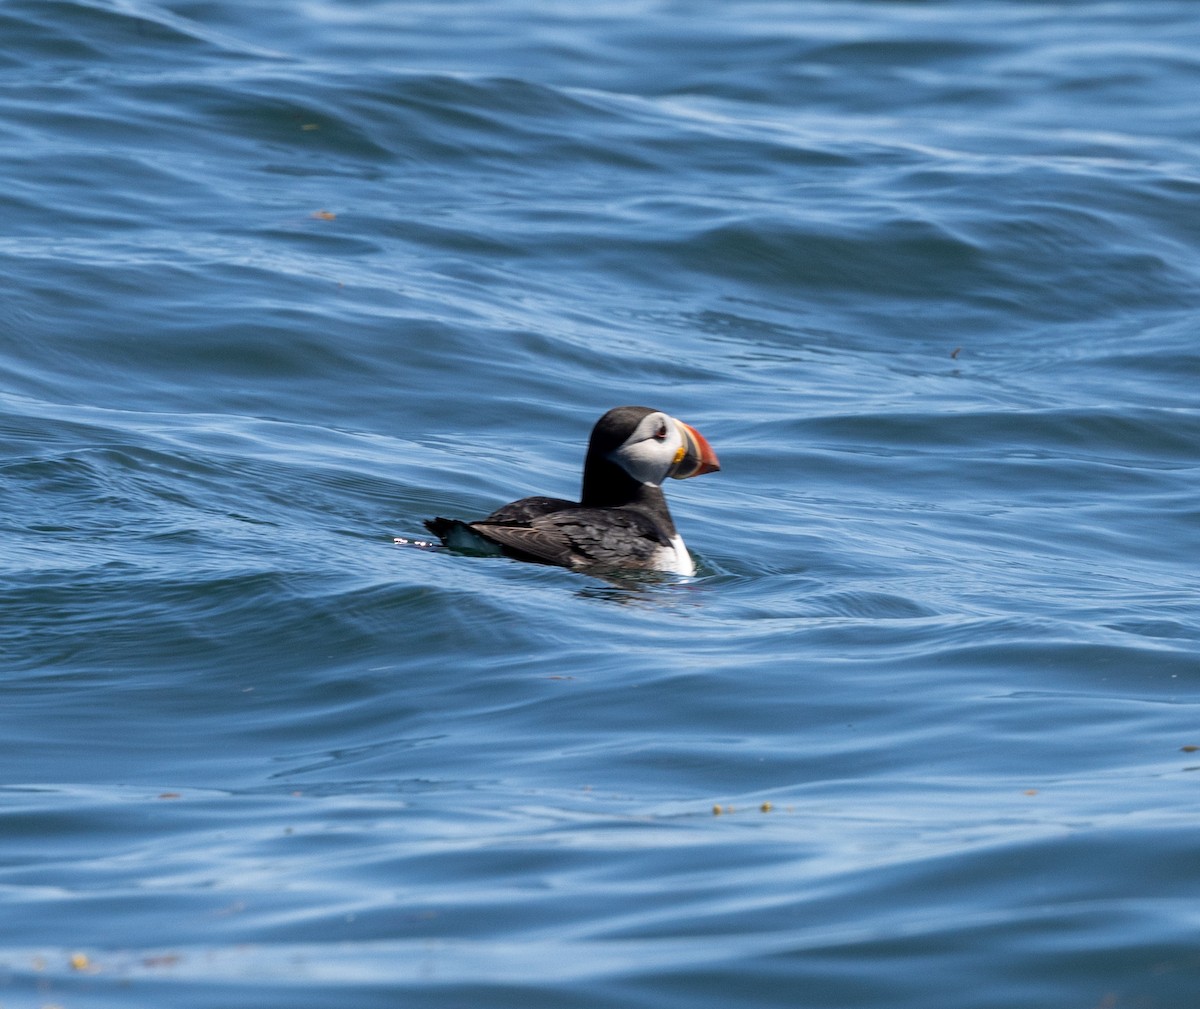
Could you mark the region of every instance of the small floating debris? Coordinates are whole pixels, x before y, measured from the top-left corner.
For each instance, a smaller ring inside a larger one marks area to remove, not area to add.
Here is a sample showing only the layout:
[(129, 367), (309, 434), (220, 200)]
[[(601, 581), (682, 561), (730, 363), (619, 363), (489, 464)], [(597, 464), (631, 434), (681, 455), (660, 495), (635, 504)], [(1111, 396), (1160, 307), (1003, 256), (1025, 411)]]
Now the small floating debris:
[[(711, 811), (713, 816), (729, 815), (736, 812), (735, 807), (731, 805), (714, 804)], [(760, 813), (767, 814), (776, 811), (777, 807), (771, 801), (763, 801), (757, 808)], [(794, 806), (790, 805), (781, 808), (788, 813), (794, 812)]]

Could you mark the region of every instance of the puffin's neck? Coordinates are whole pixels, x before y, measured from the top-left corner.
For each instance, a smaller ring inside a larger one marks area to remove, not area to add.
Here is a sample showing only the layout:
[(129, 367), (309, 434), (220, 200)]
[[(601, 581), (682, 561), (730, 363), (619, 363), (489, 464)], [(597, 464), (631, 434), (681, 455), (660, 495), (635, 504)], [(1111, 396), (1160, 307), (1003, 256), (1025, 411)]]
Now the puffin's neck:
[(635, 480), (621, 467), (605, 458), (589, 452), (585, 465), (581, 498), (581, 505), (585, 507), (602, 508), (609, 507), (635, 507), (652, 515), (665, 529), (668, 535), (674, 535), (675, 530), (664, 495), (660, 487)]

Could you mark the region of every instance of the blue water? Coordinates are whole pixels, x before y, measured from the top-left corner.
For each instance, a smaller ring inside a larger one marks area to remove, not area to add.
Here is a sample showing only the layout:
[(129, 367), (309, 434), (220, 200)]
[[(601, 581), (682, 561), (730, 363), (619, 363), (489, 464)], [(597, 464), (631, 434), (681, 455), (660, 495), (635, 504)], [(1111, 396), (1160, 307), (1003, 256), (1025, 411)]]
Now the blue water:
[[(652, 2), (168, 0), (9, 0), (0, 9), (0, 1001), (12, 1007), (647, 1009), (1191, 1009), (1200, 997), (1200, 503), (1200, 12), (1191, 0), (1088, 2)], [(527, 493), (573, 496), (591, 422), (622, 403), (647, 403), (695, 424), (721, 456), (722, 472), (667, 488), (699, 575), (634, 584), (397, 544), (435, 513), (472, 518)]]

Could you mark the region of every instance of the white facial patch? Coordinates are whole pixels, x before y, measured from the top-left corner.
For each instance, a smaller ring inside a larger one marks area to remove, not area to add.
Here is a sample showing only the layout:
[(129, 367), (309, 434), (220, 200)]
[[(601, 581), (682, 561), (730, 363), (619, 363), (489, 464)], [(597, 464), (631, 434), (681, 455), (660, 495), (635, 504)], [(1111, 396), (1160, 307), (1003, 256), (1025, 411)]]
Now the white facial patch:
[[(647, 415), (623, 444), (611, 453), (610, 459), (618, 464), (634, 479), (642, 483), (658, 486), (665, 480), (686, 447), (674, 418), (660, 412)], [(657, 437), (661, 431), (664, 437)]]

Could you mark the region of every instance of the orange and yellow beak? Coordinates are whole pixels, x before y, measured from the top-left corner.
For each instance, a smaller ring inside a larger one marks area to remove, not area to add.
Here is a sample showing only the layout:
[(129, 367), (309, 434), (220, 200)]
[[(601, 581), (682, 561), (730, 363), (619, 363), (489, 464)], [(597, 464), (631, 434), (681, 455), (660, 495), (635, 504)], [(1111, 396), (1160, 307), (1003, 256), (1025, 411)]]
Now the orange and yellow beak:
[(689, 425), (680, 421), (676, 421), (684, 442), (677, 454), (675, 463), (669, 475), (675, 479), (684, 479), (720, 470), (720, 466), (717, 456), (703, 435)]

